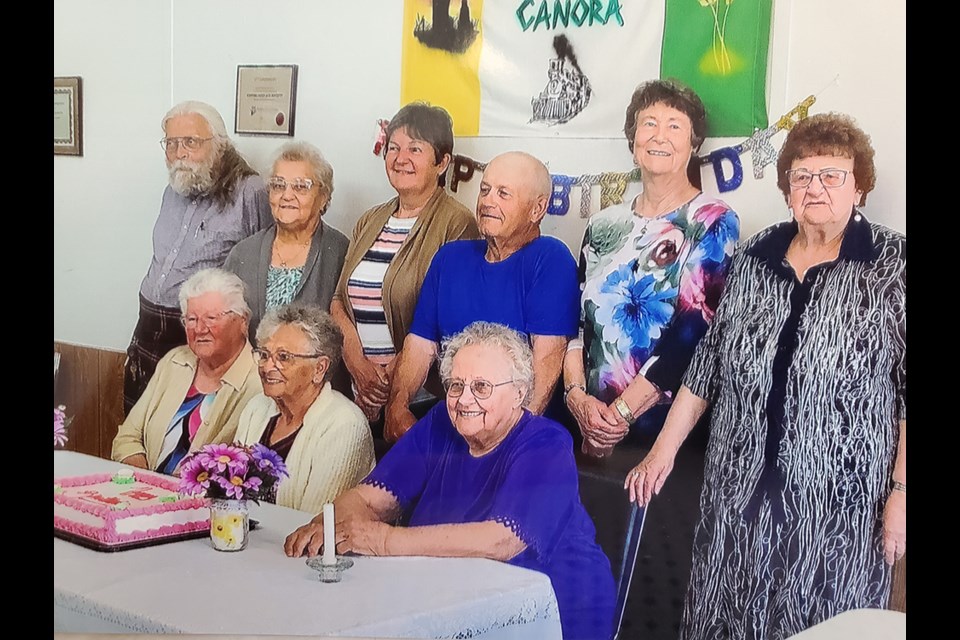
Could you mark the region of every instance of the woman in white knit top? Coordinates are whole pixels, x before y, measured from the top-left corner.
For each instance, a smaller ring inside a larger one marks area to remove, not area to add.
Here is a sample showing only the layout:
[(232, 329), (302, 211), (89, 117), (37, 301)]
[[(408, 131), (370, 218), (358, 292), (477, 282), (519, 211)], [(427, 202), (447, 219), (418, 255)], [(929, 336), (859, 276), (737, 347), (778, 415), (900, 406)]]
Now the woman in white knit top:
[(340, 330), (327, 313), (316, 307), (296, 303), (270, 309), (255, 332), (258, 348), (253, 351), (265, 393), (252, 398), (240, 417), (236, 438), (245, 445), (259, 442), (271, 448), (283, 457), (291, 476), (280, 483), (275, 500), (279, 505), (316, 513), (344, 491), (357, 485), (372, 469), (375, 463), (372, 437), (367, 420), (357, 406), (343, 395), (331, 388), (329, 381), (340, 362), (343, 340)]

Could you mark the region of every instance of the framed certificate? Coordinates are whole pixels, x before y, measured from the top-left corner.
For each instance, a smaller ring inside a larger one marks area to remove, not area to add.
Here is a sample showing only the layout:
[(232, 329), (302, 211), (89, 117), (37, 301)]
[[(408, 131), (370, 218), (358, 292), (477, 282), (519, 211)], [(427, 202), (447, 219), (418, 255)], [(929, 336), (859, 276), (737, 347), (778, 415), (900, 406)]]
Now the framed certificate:
[(287, 136), (294, 136), (297, 75), (297, 65), (239, 65), (237, 73), (237, 87), (235, 129), (236, 134)]
[(82, 82), (80, 77), (54, 77), (54, 155), (67, 155), (82, 156)]

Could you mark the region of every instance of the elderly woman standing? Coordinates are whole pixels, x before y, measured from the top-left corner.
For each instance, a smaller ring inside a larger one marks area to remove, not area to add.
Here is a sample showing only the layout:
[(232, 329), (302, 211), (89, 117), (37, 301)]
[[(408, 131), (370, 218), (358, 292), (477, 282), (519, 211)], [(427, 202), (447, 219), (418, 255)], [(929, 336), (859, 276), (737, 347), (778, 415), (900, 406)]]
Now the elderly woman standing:
[[(564, 639), (610, 638), (615, 591), (609, 562), (595, 541), (595, 529), (579, 499), (578, 477), (569, 433), (556, 422), (530, 413), (524, 407), (533, 386), (532, 352), (525, 338), (505, 326), (477, 321), (446, 343), (440, 367), (447, 393), (445, 404), (438, 404), (401, 439), (360, 485), (336, 501), (338, 551), (383, 556), (409, 555), (489, 558), (544, 572), (550, 577), (558, 601)], [(320, 551), (324, 525), (321, 514), (286, 538), (285, 549), (288, 556), (315, 555)], [(408, 527), (395, 526), (401, 517), (408, 518)]]
[(180, 288), (179, 299), (188, 345), (172, 349), (160, 361), (144, 393), (127, 416), (113, 442), (111, 457), (116, 461), (169, 474), (175, 473), (182, 457), (206, 444), (232, 441), (241, 412), (249, 399), (261, 392), (261, 387), (247, 337), (250, 312), (244, 298), (244, 284), (237, 276), (221, 269), (204, 269), (189, 277)]
[(275, 502), (283, 506), (311, 512), (320, 511), (324, 503), (331, 502), (345, 490), (354, 487), (374, 466), (373, 442), (367, 421), (360, 410), (348, 399), (330, 387), (330, 379), (340, 362), (342, 335), (328, 313), (316, 307), (296, 303), (271, 309), (264, 317), (257, 330), (257, 348), (254, 352), (263, 386), (263, 394), (252, 399), (242, 413), (237, 431), (237, 440), (249, 445), (258, 442), (270, 448), (284, 461), (291, 476), (280, 483)]
[(583, 451), (594, 456), (606, 456), (630, 432), (655, 437), (695, 348), (713, 318), (739, 232), (739, 218), (725, 203), (701, 193), (699, 186), (699, 165), (693, 158), (706, 136), (706, 113), (700, 98), (690, 89), (668, 80), (653, 80), (638, 86), (626, 111), (625, 134), (636, 165), (640, 167), (643, 190), (632, 202), (612, 206), (591, 217), (584, 235), (580, 266), (582, 339), (571, 341), (564, 363), (564, 401), (577, 422), (584, 439)]
[(333, 191), (333, 169), (317, 148), (307, 142), (291, 142), (280, 148), (267, 183), (270, 205), (275, 224), (238, 243), (227, 257), (224, 268), (237, 273), (247, 285), (248, 298), (252, 313), (250, 323), (251, 331), (255, 330), (266, 310), (294, 301), (298, 301), (328, 309), (342, 268), (349, 240), (341, 233), (323, 222), (322, 217), (329, 207)]
[(869, 221), (857, 208), (875, 185), (874, 154), (867, 135), (846, 115), (822, 114), (804, 119), (789, 132), (778, 161), (778, 183), (794, 218), (760, 232), (738, 251), (717, 317), (698, 348), (664, 428), (651, 451), (626, 479), (631, 498), (646, 504), (668, 478), (677, 450), (699, 416), (712, 404), (711, 431), (689, 589), (685, 603), (683, 638), (761, 637), (783, 639), (848, 609), (885, 607), (889, 596), (891, 564), (905, 552), (906, 296), (905, 236)]
[[(476, 223), (470, 211), (446, 193), (439, 183), (451, 160), (454, 141), (452, 120), (444, 109), (423, 103), (412, 103), (402, 108), (387, 125), (384, 158), (387, 177), (398, 196), (365, 212), (356, 225), (330, 312), (344, 333), (344, 361), (353, 381), (356, 402), (371, 420), (376, 419), (389, 396), (393, 365), (411, 325), (418, 296), (430, 262), (439, 247), (451, 240), (479, 238)], [(439, 379), (431, 385), (439, 391)]]

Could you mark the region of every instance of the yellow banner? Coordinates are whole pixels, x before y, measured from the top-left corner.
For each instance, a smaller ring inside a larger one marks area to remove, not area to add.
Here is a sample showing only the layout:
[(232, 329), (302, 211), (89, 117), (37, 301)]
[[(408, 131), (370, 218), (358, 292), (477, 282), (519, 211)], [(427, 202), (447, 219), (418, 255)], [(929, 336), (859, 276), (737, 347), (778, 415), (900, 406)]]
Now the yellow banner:
[(479, 67), (482, 44), (481, 20), (483, 0), (453, 2), (449, 0), (404, 0), (401, 81), (401, 104), (422, 100), (446, 109), (453, 119), (455, 136), (475, 136), (479, 134), (480, 114), (480, 90)]

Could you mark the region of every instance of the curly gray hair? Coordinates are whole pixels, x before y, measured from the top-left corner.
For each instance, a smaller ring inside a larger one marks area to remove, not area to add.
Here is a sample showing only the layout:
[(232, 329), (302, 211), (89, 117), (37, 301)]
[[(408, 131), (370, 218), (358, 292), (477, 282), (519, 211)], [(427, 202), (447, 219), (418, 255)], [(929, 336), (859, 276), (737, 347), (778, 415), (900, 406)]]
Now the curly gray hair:
[(519, 387), (523, 393), (523, 406), (527, 405), (533, 389), (534, 381), (533, 354), (526, 338), (518, 332), (504, 325), (490, 322), (479, 321), (471, 324), (462, 331), (444, 341), (439, 367), (441, 378), (445, 381), (450, 379), (453, 366), (453, 359), (460, 350), (469, 346), (478, 346), (498, 348), (508, 357), (511, 363), (510, 377)]
[(316, 306), (296, 302), (276, 307), (267, 311), (256, 330), (256, 340), (258, 347), (269, 339), (283, 325), (293, 325), (302, 330), (307, 338), (312, 352), (322, 354), (331, 361), (324, 377), (324, 382), (330, 380), (340, 364), (343, 345), (343, 337), (342, 333), (330, 314)]

